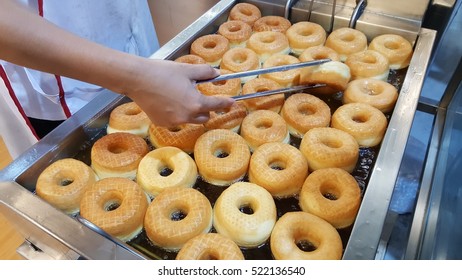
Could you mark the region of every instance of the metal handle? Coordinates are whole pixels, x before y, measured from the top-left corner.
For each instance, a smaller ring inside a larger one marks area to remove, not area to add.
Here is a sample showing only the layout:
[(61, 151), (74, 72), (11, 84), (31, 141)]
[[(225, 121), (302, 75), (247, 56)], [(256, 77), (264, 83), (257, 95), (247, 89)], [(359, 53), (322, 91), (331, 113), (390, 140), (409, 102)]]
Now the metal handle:
[(356, 0), (356, 4), (357, 4), (354, 10), (350, 19), (349, 26), (349, 27), (354, 29), (359, 18), (363, 13), (367, 5), (367, 0)]

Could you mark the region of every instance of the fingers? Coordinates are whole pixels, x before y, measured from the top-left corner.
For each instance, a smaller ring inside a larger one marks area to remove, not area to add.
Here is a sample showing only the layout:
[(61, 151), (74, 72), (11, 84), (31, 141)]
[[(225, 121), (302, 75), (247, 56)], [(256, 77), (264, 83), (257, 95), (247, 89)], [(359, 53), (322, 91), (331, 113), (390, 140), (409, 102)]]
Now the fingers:
[(198, 64), (194, 65), (192, 64), (188, 64), (189, 72), (190, 70), (189, 77), (193, 80), (202, 80), (214, 78), (220, 74), (219, 70), (216, 69), (206, 64)]

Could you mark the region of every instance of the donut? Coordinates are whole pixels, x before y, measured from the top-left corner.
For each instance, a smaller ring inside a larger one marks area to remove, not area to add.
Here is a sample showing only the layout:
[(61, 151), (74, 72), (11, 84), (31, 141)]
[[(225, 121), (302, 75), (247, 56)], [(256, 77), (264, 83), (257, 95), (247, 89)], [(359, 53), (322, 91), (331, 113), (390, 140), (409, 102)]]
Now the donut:
[(111, 111), (107, 128), (107, 135), (116, 132), (125, 132), (134, 134), (144, 138), (148, 136), (148, 129), (151, 122), (149, 118), (145, 112), (134, 102), (129, 102), (118, 106)]
[(252, 183), (246, 182), (238, 182), (233, 184), (223, 191), (218, 198), (213, 208), (213, 225), (217, 232), (233, 240), (239, 247), (250, 248), (256, 247), (264, 243), (269, 237), (276, 221), (276, 205), (270, 193), (262, 187)]
[(244, 22), (252, 26), (257, 19), (261, 18), (261, 12), (258, 7), (252, 4), (246, 3), (237, 3), (230, 11), (229, 16), (229, 20), (239, 20)]
[(175, 62), (191, 64), (206, 64), (206, 61), (201, 57), (197, 55), (189, 54), (178, 57), (174, 60)]
[(158, 126), (151, 124), (149, 131), (149, 139), (152, 145), (156, 148), (164, 147), (169, 146), (176, 147), (182, 150), (187, 153), (193, 153), (195, 143), (200, 136), (205, 132), (205, 127), (201, 124), (197, 124), (187, 123), (172, 127), (166, 127)]
[(294, 212), (287, 212), (277, 221), (271, 234), (270, 241), (271, 250), (273, 257), (277, 260), (341, 260), (343, 249), (342, 241), (338, 232), (333, 226), (324, 220), (314, 215), (300, 211)]
[(388, 60), (385, 56), (380, 53), (376, 51), (370, 50), (365, 51), (361, 52), (350, 55), (344, 63), (350, 68), (351, 76), (352, 80), (363, 78), (372, 78), (380, 80), (387, 81), (389, 73), (389, 65)]
[[(270, 79), (275, 81), (279, 83), (283, 87), (291, 87), (299, 84), (300, 74), (300, 69), (300, 68), (283, 71), (275, 72), (271, 73), (261, 74), (260, 77)], [(286, 54), (273, 54), (263, 63), (262, 68), (267, 68), (286, 65), (299, 63), (300, 61), (296, 57)]]
[(247, 110), (243, 103), (236, 102), (229, 108), (219, 112), (213, 111), (210, 112), (210, 117), (208, 121), (204, 123), (204, 127), (208, 130), (217, 129), (228, 129), (236, 133), (240, 130), (241, 124), (243, 120), (247, 114)]
[(273, 31), (277, 32), (284, 33), (292, 26), (291, 22), (287, 19), (281, 16), (278, 16), (271, 15), (267, 16), (264, 16), (255, 21), (255, 22), (253, 26), (253, 32)]
[(349, 103), (341, 106), (333, 113), (331, 126), (338, 129), (346, 132), (354, 137), (358, 143), (360, 147), (370, 147), (377, 146), (382, 140), (387, 127), (387, 118), (380, 110), (368, 104), (362, 103)]
[(335, 167), (341, 168), (351, 173), (354, 169), (358, 160), (359, 154), (359, 146), (355, 138), (346, 132), (332, 127), (322, 127), (310, 129), (304, 136), (301, 141), (299, 149), (308, 161), (309, 169), (312, 171), (324, 168)]
[(224, 36), (217, 34), (210, 34), (201, 36), (194, 40), (191, 45), (190, 50), (190, 54), (199, 56), (205, 60), (207, 64), (212, 65), (210, 66), (216, 67), (219, 65), (223, 55), (229, 48), (229, 41)]
[(300, 69), (300, 84), (308, 84), (306, 85), (315, 84), (324, 84), (329, 88), (324, 91), (317, 91), (320, 93), (325, 93), (329, 94), (331, 93), (345, 90), (351, 78), (350, 68), (345, 64), (339, 61), (330, 61), (319, 65), (306, 67)]
[(297, 138), (302, 138), (305, 133), (311, 129), (317, 127), (325, 127), (329, 126), (331, 117), (331, 111), (329, 106), (324, 101), (313, 95), (305, 93), (297, 93), (299, 94), (294, 94), (288, 97), (281, 110), (281, 115), (287, 124), (290, 134)]
[(148, 198), (138, 184), (129, 179), (120, 177), (105, 178), (96, 182), (85, 191), (80, 204), (80, 215), (100, 228), (109, 234), (124, 241), (129, 241), (138, 235), (143, 228), (143, 221), (148, 205)]
[(180, 187), (172, 187), (165, 190), (155, 197), (147, 209), (144, 221), (147, 236), (152, 243), (168, 251), (178, 251), (190, 239), (201, 234), (207, 233), (211, 230), (212, 224), (212, 207), (207, 197), (197, 190), (192, 188)]
[(412, 56), (413, 51), (411, 43), (400, 35), (392, 34), (383, 34), (385, 35), (380, 35), (372, 39), (371, 43), (369, 45), (369, 49), (377, 51), (383, 55), (388, 59), (390, 65), (389, 67), (394, 70), (406, 68), (409, 64)]
[(242, 121), (240, 135), (243, 137), (249, 146), (251, 152), (264, 143), (273, 142), (289, 143), (290, 139), (289, 131), (286, 123), (282, 117), (278, 113), (268, 110), (257, 110), (249, 113)]
[(187, 241), (179, 251), (176, 257), (176, 260), (244, 260), (243, 254), (239, 247), (231, 239), (216, 233), (207, 233), (196, 236)]
[(351, 81), (344, 92), (342, 99), (342, 101), (344, 104), (357, 102), (366, 103), (380, 110), (384, 113), (387, 113), (392, 111), (397, 100), (398, 96), (398, 92), (395, 86), (387, 82), (370, 78), (364, 78)]
[(196, 165), (193, 159), (186, 153), (179, 148), (166, 146), (156, 149), (144, 156), (139, 165), (136, 180), (139, 185), (152, 197), (156, 196), (167, 188), (176, 186), (191, 187), (195, 184), (198, 174)]
[(315, 60), (326, 59), (330, 59), (333, 61), (340, 61), (340, 57), (337, 52), (330, 48), (325, 46), (312, 46), (314, 47), (309, 47), (304, 50), (303, 51), (298, 58), (302, 62), (306, 62)]
[(360, 206), (360, 189), (358, 183), (352, 175), (340, 168), (327, 168), (314, 171), (308, 176), (303, 184), (299, 197), (299, 203), (302, 210), (317, 216), (325, 220), (338, 229), (345, 228), (353, 224)]
[(45, 168), (40, 174), (37, 180), (36, 187), (36, 194), (43, 199), (55, 207), (71, 215), (80, 211), (80, 201), (86, 189), (98, 180), (94, 171), (86, 164), (78, 160), (71, 158), (65, 158), (54, 162)]
[(296, 147), (283, 143), (274, 142), (263, 144), (257, 148), (251, 156), (249, 168), (249, 181), (263, 187), (270, 192), (273, 197), (280, 198), (291, 197), (298, 194), (308, 174), (308, 164), (302, 153)]
[(342, 62), (346, 61), (347, 57), (352, 54), (363, 51), (367, 50), (367, 39), (366, 35), (362, 32), (358, 30), (347, 27), (342, 27), (331, 32), (326, 39), (325, 46), (330, 48), (336, 51), (340, 55), (340, 59)]
[[(247, 99), (242, 101), (246, 107), (249, 112), (257, 110), (270, 110), (279, 113), (282, 106), (284, 104), (285, 98), (284, 94), (276, 94), (262, 97)], [(255, 93), (259, 92), (276, 90), (281, 88), (280, 84), (272, 80), (265, 78), (256, 78), (245, 83), (242, 88), (242, 95)]]
[(242, 179), (247, 172), (250, 159), (250, 150), (245, 140), (238, 134), (230, 130), (222, 129), (216, 129), (208, 131), (199, 137), (194, 148), (194, 156), (199, 173), (203, 180), (211, 184), (221, 186), (226, 186)]
[(326, 32), (322, 26), (316, 23), (304, 21), (301, 21), (294, 24), (286, 30), (286, 35), (288, 39), (291, 50), (294, 55), (298, 56), (306, 49), (311, 47), (320, 46), (324, 45), (327, 36)]
[(91, 166), (99, 178), (101, 179), (109, 177), (123, 177), (131, 179), (135, 179), (138, 166), (142, 158), (149, 152), (149, 148), (145, 140), (138, 136), (124, 132), (116, 132), (104, 136), (96, 141), (91, 148)]
[[(237, 47), (229, 50), (224, 54), (222, 60), (220, 64), (220, 69), (224, 69), (233, 72), (241, 72), (258, 69), (260, 66), (260, 64), (258, 56), (255, 52), (250, 49), (246, 48)], [(248, 81), (257, 77), (257, 75), (241, 77), (241, 83), (244, 83)]]
[(256, 52), (259, 57), (261, 63), (264, 63), (268, 57), (272, 55), (277, 53), (284, 54), (289, 54), (290, 50), (289, 43), (287, 37), (282, 33), (274, 31), (263, 31), (261, 32), (253, 33), (249, 39), (246, 46)]
[(228, 39), (230, 48), (241, 47), (245, 47), (247, 41), (250, 37), (252, 33), (252, 27), (248, 24), (242, 21), (238, 20), (233, 20), (222, 23), (219, 27), (218, 33)]
[[(241, 78), (233, 78), (235, 79), (222, 80), (224, 81), (210, 82), (197, 84), (197, 89), (203, 94), (209, 96), (215, 95), (219, 95), (236, 96), (240, 94), (241, 90)], [(234, 72), (224, 69), (219, 69), (221, 75), (233, 73)]]

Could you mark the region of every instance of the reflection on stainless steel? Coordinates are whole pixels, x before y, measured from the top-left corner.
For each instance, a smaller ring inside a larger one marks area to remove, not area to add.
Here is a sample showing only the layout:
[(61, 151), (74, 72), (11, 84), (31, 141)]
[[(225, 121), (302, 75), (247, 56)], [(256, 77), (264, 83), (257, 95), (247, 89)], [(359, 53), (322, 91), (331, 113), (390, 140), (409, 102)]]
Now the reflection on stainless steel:
[(367, 5), (367, 0), (356, 0), (356, 4), (357, 4), (354, 10), (350, 19), (349, 26), (349, 27), (354, 29), (356, 27), (356, 23), (364, 11)]

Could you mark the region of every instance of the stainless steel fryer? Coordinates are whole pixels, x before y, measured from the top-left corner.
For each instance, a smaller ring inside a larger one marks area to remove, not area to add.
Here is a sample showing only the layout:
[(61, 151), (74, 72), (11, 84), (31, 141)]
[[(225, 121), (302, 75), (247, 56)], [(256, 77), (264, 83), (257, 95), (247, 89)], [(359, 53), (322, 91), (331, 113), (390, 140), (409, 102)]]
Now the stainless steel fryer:
[[(345, 248), (343, 259), (374, 259), (382, 232), (384, 228), (385, 219), (415, 112), (436, 35), (434, 30), (421, 28), (422, 20), (429, 2), (415, 0), (403, 2), (398, 0), (384, 1), (377, 0), (361, 1), (306, 0), (292, 1), (279, 0), (267, 1), (244, 1), (222, 0), (164, 46), (151, 57), (155, 59), (172, 59), (189, 52), (189, 47), (193, 40), (199, 36), (216, 32), (220, 24), (226, 20), (231, 7), (240, 2), (247, 2), (257, 5), (264, 15), (277, 15), (286, 16), (293, 22), (309, 19), (320, 24), (328, 31), (343, 26), (354, 26), (365, 33), (369, 39), (384, 33), (395, 33), (403, 35), (413, 43), (415, 51), (409, 67), (402, 82), (399, 97), (389, 123), (387, 131), (371, 173), (358, 215)], [(129, 101), (125, 97), (106, 91), (23, 154), (0, 173), (0, 210), (19, 230), (27, 242), (20, 248), (25, 254), (38, 255), (42, 258), (61, 259), (145, 259), (146, 255), (126, 244), (115, 241), (97, 233), (74, 218), (66, 215), (43, 201), (34, 194), (36, 179), (43, 169), (57, 159), (74, 156), (93, 143), (101, 134), (108, 121), (110, 111), (119, 104)], [(84, 154), (80, 157), (90, 157)]]

